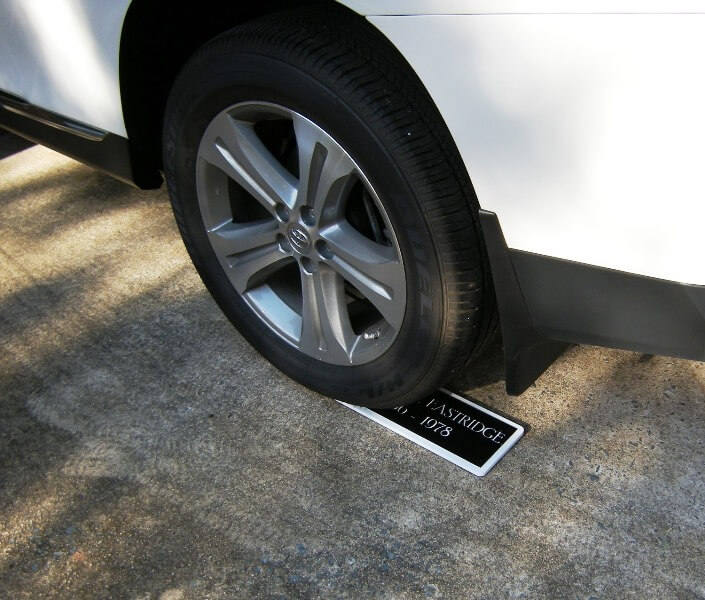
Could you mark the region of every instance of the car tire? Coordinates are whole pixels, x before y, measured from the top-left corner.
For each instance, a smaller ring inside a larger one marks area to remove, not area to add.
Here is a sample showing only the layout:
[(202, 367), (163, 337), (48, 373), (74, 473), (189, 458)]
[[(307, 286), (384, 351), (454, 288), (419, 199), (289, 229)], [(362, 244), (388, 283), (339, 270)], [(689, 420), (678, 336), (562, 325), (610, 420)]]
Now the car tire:
[(406, 404), (431, 393), (486, 344), (497, 324), (495, 303), (477, 219), (477, 202), (455, 147), (430, 98), (403, 60), (367, 22), (345, 10), (315, 10), (277, 14), (242, 25), (208, 42), (185, 65), (171, 90), (164, 121), (164, 166), (175, 217), (187, 249), (208, 290), (237, 329), (266, 358), (293, 379), (322, 394), (360, 405), (390, 407)]

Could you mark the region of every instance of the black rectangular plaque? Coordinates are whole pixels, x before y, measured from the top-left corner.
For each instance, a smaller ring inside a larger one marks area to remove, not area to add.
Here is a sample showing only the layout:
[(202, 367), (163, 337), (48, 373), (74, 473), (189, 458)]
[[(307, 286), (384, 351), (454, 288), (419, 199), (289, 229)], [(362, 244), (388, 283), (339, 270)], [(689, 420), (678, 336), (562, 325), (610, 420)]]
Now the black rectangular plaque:
[(390, 409), (369, 409), (342, 403), (347, 406), (474, 474), (480, 476), (485, 475), (518, 440), (525, 433), (522, 426), (469, 400), (445, 390), (440, 390), (426, 398), (409, 406)]

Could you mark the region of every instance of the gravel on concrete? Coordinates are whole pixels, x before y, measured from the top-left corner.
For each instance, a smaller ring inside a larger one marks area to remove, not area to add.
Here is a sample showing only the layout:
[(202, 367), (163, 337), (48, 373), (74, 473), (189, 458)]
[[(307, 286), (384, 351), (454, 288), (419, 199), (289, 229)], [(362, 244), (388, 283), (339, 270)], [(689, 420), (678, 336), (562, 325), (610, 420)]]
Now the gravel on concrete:
[(529, 424), (529, 432), (486, 478), (474, 477), (353, 412), (290, 381), (250, 348), (217, 309), (191, 266), (174, 225), (165, 191), (141, 192), (46, 149), (0, 134), (0, 598), (122, 598), (170, 600), (199, 598), (705, 598), (705, 368), (701, 363), (588, 347), (573, 347), (521, 398), (504, 394), (500, 344), (448, 386)]

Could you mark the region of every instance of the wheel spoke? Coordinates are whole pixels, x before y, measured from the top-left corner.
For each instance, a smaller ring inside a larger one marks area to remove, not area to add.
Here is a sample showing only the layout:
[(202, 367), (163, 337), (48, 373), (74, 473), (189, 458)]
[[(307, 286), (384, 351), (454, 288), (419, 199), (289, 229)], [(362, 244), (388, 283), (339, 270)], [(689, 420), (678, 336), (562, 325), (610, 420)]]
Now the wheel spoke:
[(250, 223), (238, 224), (231, 221), (212, 229), (208, 233), (210, 241), (217, 255), (224, 257), (230, 257), (275, 243), (278, 230), (276, 222), (268, 220)]
[(368, 299), (395, 330), (399, 329), (403, 320), (406, 302), (406, 294), (404, 270), (395, 248), (375, 243), (362, 235), (346, 222), (342, 222), (321, 231), (321, 236), (325, 239), (332, 254), (328, 262), (342, 277), (351, 283)]
[(348, 315), (343, 281), (334, 271), (322, 265), (314, 274), (301, 270), (302, 296), (302, 321), (299, 350), (311, 356), (320, 358), (324, 357), (328, 361), (334, 361), (340, 364), (351, 363), (351, 354), (356, 338), (352, 330)]
[(294, 115), (293, 120), (299, 155), (299, 185), (297, 201), (298, 206), (307, 205), (312, 208), (317, 222), (333, 219), (343, 205), (342, 199), (347, 187), (347, 183), (356, 170), (355, 164), (345, 151), (321, 129), (307, 119), (299, 115)]
[(209, 163), (219, 168), (244, 188), (258, 201), (274, 215), (276, 203), (282, 203), (293, 208), (296, 199), (297, 189), (297, 181), (267, 149), (257, 135), (252, 125), (232, 118), (227, 112), (223, 112), (212, 121), (204, 134), (199, 150), (199, 155)]
[(227, 223), (209, 232), (209, 239), (216, 253), (223, 263), (227, 265), (226, 273), (236, 290), (242, 294), (252, 287), (261, 283), (271, 274), (283, 266), (289, 259), (288, 255), (282, 250), (276, 236), (278, 230), (274, 221), (246, 224)]

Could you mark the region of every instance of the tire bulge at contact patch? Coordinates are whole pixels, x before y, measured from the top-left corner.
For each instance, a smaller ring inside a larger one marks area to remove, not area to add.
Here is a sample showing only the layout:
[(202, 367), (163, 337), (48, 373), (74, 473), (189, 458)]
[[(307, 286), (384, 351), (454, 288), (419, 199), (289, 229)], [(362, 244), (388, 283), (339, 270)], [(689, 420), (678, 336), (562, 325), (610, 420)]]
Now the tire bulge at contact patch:
[(441, 389), (420, 401), (410, 405), (389, 409), (370, 409), (340, 402), (344, 405), (412, 441), (477, 476), (482, 476), (490, 471), (524, 434), (524, 427), (473, 402), (456, 394)]

